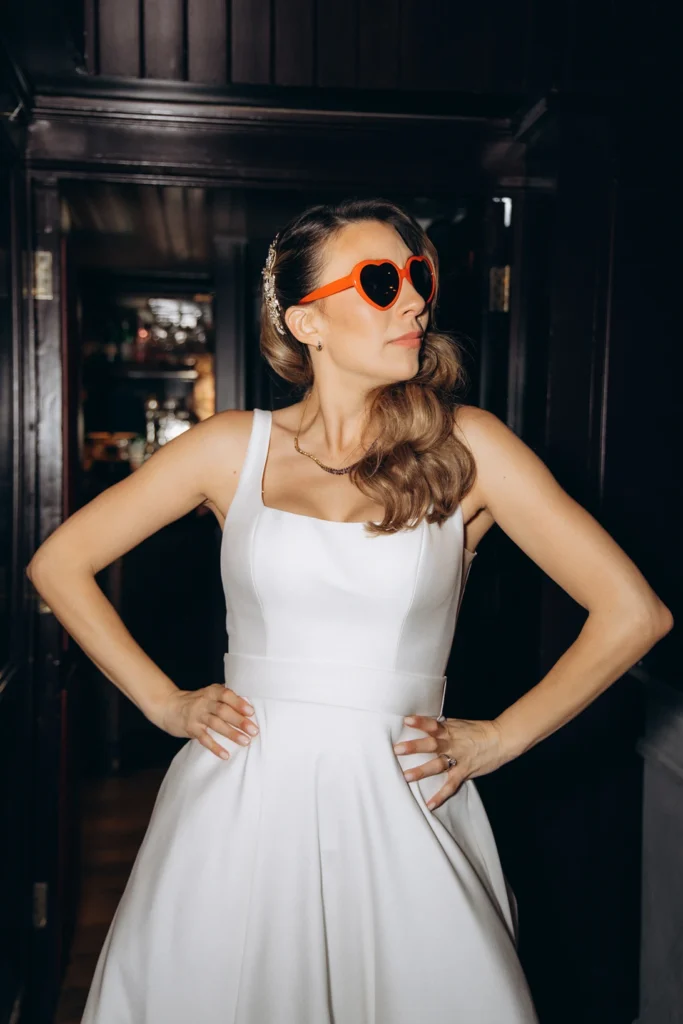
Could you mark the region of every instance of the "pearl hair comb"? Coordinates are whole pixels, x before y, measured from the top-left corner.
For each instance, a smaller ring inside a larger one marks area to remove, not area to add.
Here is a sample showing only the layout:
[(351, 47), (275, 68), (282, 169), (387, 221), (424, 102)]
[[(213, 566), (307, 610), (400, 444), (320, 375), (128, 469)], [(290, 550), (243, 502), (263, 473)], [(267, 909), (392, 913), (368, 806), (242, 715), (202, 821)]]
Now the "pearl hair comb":
[(273, 268), (276, 256), (276, 249), (279, 233), (277, 233), (269, 248), (266, 262), (262, 272), (264, 283), (264, 291), (269, 319), (281, 335), (287, 333), (282, 320), (282, 313), (280, 305), (275, 292), (275, 284)]

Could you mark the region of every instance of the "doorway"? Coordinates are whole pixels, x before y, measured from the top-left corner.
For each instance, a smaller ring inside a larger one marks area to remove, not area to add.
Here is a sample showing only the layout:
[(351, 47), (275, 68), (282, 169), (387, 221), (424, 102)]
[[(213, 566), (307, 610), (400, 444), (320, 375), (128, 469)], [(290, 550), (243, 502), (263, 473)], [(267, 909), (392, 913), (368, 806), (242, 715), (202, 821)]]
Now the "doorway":
[[(326, 191), (197, 187), (115, 181), (64, 179), (50, 208), (60, 237), (63, 402), (62, 410), (64, 514), (68, 515), (141, 464), (178, 432), (224, 408), (279, 408), (295, 400), (290, 386), (270, 370), (258, 353), (258, 319), (262, 268), (270, 241), (285, 222), (306, 206), (343, 197)], [(64, 744), (61, 807), (67, 816), (60, 853), (63, 890), (59, 1024), (79, 1019), (99, 951), (144, 833), (157, 790), (171, 759), (184, 743), (154, 728), (69, 640), (61, 677), (66, 680), (60, 720), (52, 721)], [(102, 571), (97, 580), (135, 639), (183, 690), (222, 680), (225, 611), (218, 567), (220, 531), (212, 514), (202, 507), (159, 531)], [(391, 196), (423, 224), (439, 252), (442, 300), (437, 310), (438, 327), (459, 336), (470, 388), (461, 400), (493, 407), (504, 418), (510, 305), (511, 209), (497, 197), (465, 194), (451, 197)], [(458, 701), (467, 697), (468, 657), (481, 679), (481, 649), (474, 625), (457, 637)], [(491, 588), (480, 573), (463, 612), (473, 621), (491, 622)], [(476, 609), (486, 601), (486, 615)]]

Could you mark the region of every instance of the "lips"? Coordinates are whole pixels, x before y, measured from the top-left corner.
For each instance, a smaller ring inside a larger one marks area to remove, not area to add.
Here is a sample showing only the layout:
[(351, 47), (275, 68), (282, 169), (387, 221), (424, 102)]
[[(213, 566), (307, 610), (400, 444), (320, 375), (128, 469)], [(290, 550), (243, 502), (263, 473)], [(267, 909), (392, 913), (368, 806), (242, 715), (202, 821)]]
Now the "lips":
[(392, 343), (408, 347), (418, 347), (421, 343), (423, 336), (421, 332), (414, 331), (394, 339), (392, 339)]

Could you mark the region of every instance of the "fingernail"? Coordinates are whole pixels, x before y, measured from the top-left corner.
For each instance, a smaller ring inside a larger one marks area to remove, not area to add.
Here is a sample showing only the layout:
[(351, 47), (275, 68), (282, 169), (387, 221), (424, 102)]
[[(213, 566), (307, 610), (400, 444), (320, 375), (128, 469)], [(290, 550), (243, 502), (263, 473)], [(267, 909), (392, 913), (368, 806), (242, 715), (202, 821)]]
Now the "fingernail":
[(253, 723), (248, 723), (244, 726), (246, 731), (253, 735), (257, 735), (259, 730), (257, 725)]
[(226, 760), (230, 758), (230, 754), (229, 752), (225, 750), (221, 750), (219, 754), (221, 758)]
[(435, 801), (429, 800), (431, 801), (428, 801), (426, 806), (430, 809), (433, 809), (435, 805)]
[(245, 736), (241, 734), (236, 737), (237, 742), (241, 744), (242, 745), (246, 745), (250, 743), (250, 740), (248, 736)]
[(244, 704), (243, 707), (244, 713), (249, 714), (253, 714), (254, 710), (252, 706), (248, 704)]
[(404, 773), (404, 777), (405, 777), (407, 781), (412, 781), (415, 777), (413, 772), (412, 771), (408, 771)]
[(405, 752), (407, 746), (403, 743), (399, 743), (394, 746), (394, 750), (397, 754), (401, 754)]
[(409, 717), (404, 718), (404, 722), (407, 724), (414, 724), (415, 722), (415, 717), (411, 716)]

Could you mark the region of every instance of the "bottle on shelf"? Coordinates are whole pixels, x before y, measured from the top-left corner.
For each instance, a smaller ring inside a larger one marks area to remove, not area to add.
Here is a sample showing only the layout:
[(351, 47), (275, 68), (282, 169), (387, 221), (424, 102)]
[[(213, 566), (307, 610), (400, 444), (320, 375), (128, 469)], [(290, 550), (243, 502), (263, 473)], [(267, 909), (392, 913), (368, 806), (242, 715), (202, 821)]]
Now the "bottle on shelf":
[(157, 397), (153, 395), (146, 399), (145, 404), (146, 434), (144, 456), (143, 461), (150, 457), (159, 448), (157, 437), (157, 424), (159, 412), (159, 403)]
[(126, 317), (121, 322), (121, 327), (120, 350), (121, 359), (124, 363), (128, 363), (132, 362), (135, 345), (135, 333), (131, 324), (130, 318)]

